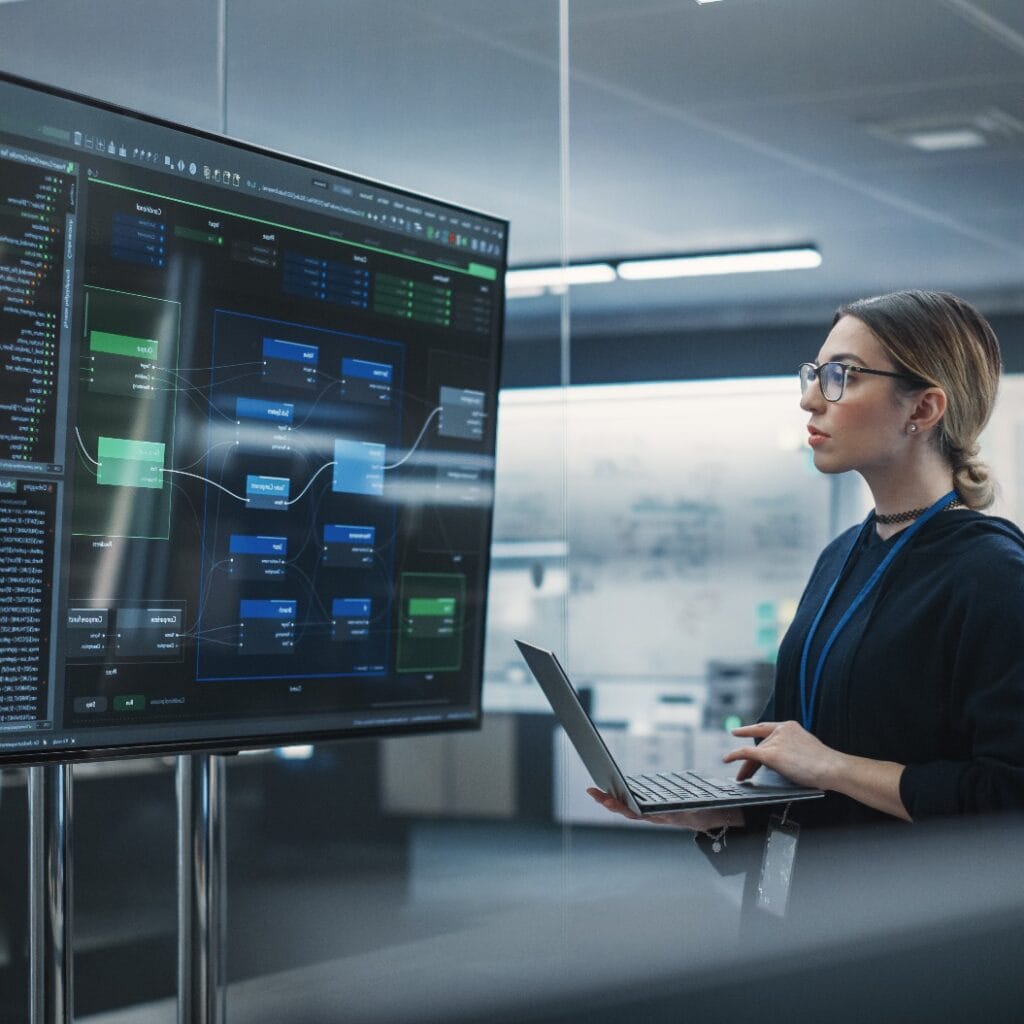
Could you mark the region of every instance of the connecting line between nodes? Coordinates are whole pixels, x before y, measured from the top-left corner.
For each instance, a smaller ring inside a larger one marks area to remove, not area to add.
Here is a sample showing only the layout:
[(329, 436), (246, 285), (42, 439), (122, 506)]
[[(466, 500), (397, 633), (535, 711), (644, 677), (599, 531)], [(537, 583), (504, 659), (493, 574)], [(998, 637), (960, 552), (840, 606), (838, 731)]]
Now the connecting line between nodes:
[(212, 452), (224, 447), (236, 447), (239, 442), (230, 440), (213, 445), (213, 446), (191, 464), (183, 468), (190, 469), (200, 463), (205, 459), (209, 458)]
[(442, 407), (438, 405), (430, 414), (427, 418), (419, 434), (407, 453), (402, 459), (395, 463), (383, 467), (384, 471), (392, 470), (399, 467), (412, 456), (423, 437), (430, 423), (436, 415), (442, 411)]
[(299, 494), (293, 499), (287, 500), (286, 505), (290, 506), (298, 502), (308, 491), (316, 479), (324, 470), (335, 466), (336, 462), (332, 461), (326, 463), (317, 470), (310, 479), (307, 484)]
[(76, 437), (82, 452), (88, 460), (96, 466), (99, 467), (100, 463), (91, 457), (85, 446), (77, 425), (75, 427)]
[[(396, 469), (405, 463), (414, 453), (422, 440), (431, 421), (443, 410), (439, 405), (429, 414), (413, 444), (403, 458), (394, 463), (382, 467), (386, 471)], [(180, 475), (203, 481), (243, 503), (248, 503), (248, 498), (234, 493), (227, 488), (203, 476), (182, 470), (161, 468), (161, 473)], [(321, 473), (337, 465), (336, 461), (331, 461), (320, 467), (313, 475), (300, 493), (285, 503), (289, 507), (301, 500)], [(77, 425), (75, 425), (75, 432), (80, 447), (86, 458), (96, 466), (100, 465), (87, 451)]]
[(248, 503), (248, 498), (236, 494), (228, 489), (204, 476), (180, 470), (161, 468), (162, 473), (169, 474), (182, 475), (202, 481), (222, 491), (232, 497), (244, 503)]

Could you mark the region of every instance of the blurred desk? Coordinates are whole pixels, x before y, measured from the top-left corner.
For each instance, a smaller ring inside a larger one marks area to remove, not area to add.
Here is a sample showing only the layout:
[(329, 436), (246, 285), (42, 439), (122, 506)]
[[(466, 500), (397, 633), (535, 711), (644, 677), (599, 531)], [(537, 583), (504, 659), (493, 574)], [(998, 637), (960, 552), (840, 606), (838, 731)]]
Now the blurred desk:
[[(875, 835), (837, 846), (827, 858), (840, 873), (824, 881), (819, 922), (797, 933), (782, 927), (772, 943), (750, 949), (737, 942), (737, 920), (721, 890), (717, 890), (684, 845), (663, 843), (647, 882), (647, 858), (636, 854), (635, 834), (578, 829), (566, 843), (568, 874), (549, 856), (532, 865), (526, 849), (519, 851), (524, 874), (519, 907), (497, 896), (508, 885), (507, 864), (518, 859), (484, 843), (479, 862), (466, 864), (470, 875), (492, 875), (495, 903), (468, 898), (461, 916), (448, 906), (449, 919), (439, 932), (317, 964), (232, 984), (228, 992), (229, 1024), (440, 1024), (521, 1024), (659, 1022), (757, 1016), (758, 1021), (846, 1024), (871, 1020), (911, 1022), (1018, 1019), (1024, 988), (1018, 953), (1024, 932), (1024, 866), (1019, 855), (1020, 826), (974, 826), (956, 834), (920, 829), (898, 853)], [(80, 1024), (174, 1024), (175, 1006), (171, 1000), (83, 1020)], [(872, 886), (873, 866), (883, 865), (884, 881)]]

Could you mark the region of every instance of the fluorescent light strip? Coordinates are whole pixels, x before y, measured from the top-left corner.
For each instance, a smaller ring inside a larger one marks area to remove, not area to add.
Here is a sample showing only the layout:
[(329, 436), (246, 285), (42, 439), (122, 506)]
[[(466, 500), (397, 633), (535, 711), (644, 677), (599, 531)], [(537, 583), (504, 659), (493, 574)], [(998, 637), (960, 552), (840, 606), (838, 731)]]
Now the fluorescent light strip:
[(822, 259), (818, 251), (810, 246), (791, 249), (742, 252), (622, 261), (616, 267), (620, 278), (627, 280), (640, 280), (777, 271), (797, 269), (812, 269), (821, 265)]
[(565, 558), (569, 552), (568, 544), (564, 541), (506, 541), (492, 543), (491, 552), (492, 559), (499, 560), (550, 558)]
[(787, 249), (751, 251), (630, 260), (615, 264), (608, 262), (542, 267), (508, 271), (506, 275), (506, 291), (509, 298), (538, 297), (548, 291), (559, 293), (571, 285), (609, 283), (619, 278), (626, 280), (641, 280), (748, 273), (817, 268), (823, 262), (820, 253), (811, 246)]
[(509, 292), (522, 292), (536, 293), (536, 289), (551, 288), (564, 288), (570, 285), (598, 283), (607, 283), (616, 280), (615, 268), (609, 263), (592, 263), (513, 270), (506, 273), (506, 287)]

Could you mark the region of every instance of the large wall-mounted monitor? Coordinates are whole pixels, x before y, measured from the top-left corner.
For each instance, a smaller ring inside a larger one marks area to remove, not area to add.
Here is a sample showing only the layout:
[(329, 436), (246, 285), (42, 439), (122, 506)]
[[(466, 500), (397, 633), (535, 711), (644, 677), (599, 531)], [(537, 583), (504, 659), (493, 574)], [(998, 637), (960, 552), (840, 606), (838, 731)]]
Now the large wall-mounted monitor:
[(495, 217), (9, 77), (0, 78), (0, 764), (200, 750), (225, 750), (478, 724), (508, 224)]

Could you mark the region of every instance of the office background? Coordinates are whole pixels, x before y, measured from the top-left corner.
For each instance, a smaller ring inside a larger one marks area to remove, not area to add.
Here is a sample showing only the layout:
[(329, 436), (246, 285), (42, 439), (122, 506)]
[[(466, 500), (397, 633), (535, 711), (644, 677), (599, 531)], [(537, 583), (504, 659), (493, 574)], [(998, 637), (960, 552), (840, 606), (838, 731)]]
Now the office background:
[[(772, 653), (817, 550), (867, 506), (856, 481), (816, 477), (807, 460), (793, 369), (816, 353), (837, 303), (906, 286), (950, 289), (976, 302), (997, 327), (1010, 377), (985, 445), (1003, 484), (999, 512), (1024, 519), (1019, 380), (1024, 364), (1024, 17), (1017, 0), (720, 0), (567, 0), (386, 0), (220, 0), (10, 0), (0, 3), (0, 65), (4, 70), (509, 217), (512, 265), (523, 267), (813, 244), (823, 256), (818, 269), (556, 287), (508, 299), (483, 732), (363, 743), (236, 759), (229, 767), (229, 974), (239, 994), (284, 1017), (268, 993), (289, 993), (296, 1019), (399, 1019), (398, 1003), (371, 997), (391, 960), (420, 962), (436, 988), (465, 993), (441, 1015), (498, 1013), (498, 993), (466, 993), (459, 963), (477, 926), (531, 916), (540, 949), (500, 949), (486, 928), (479, 941), (522, 967), (525, 981), (553, 1000), (559, 986), (536, 965), (577, 953), (567, 977), (584, 977), (582, 931), (604, 934), (615, 911), (599, 901), (613, 892), (634, 909), (627, 935), (647, 966), (626, 959), (605, 981), (729, 964), (737, 920), (735, 884), (709, 876), (678, 833), (612, 826), (581, 798), (582, 779), (511, 651), (519, 634), (562, 650), (618, 750), (646, 764), (713, 761), (729, 720), (751, 714), (770, 679)], [(142, 1020), (134, 1004), (169, 998), (174, 989), (174, 774), (166, 761), (138, 761), (76, 769), (76, 956), (79, 1015)], [(25, 794), (22, 775), (4, 771), (0, 792), (0, 1003), (5, 1021), (24, 1019)], [(332, 990), (328, 978), (347, 980), (352, 1005), (348, 1017), (301, 1001)], [(671, 892), (654, 902), (625, 865), (642, 865)], [(409, 1003), (404, 1019), (430, 1019), (431, 1009)], [(649, 955), (659, 937), (683, 952)], [(619, 948), (609, 933), (594, 956)]]

